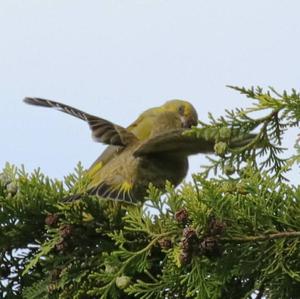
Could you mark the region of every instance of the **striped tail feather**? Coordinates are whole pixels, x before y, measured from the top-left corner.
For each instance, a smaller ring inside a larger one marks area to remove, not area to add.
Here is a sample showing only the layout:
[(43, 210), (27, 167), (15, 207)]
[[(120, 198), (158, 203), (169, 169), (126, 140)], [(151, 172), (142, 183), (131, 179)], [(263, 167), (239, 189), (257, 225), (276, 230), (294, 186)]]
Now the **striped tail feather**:
[(43, 107), (52, 108), (81, 119), (85, 121), (87, 121), (89, 117), (91, 117), (92, 116), (78, 109), (71, 106), (67, 105), (54, 101), (40, 98), (32, 97), (25, 97), (23, 101), (28, 104), (31, 105)]
[(85, 193), (71, 195), (63, 198), (63, 202), (70, 202), (75, 201), (80, 199), (84, 196), (86, 195), (95, 196), (106, 199), (114, 201), (118, 201), (123, 202), (130, 203), (134, 204), (135, 202), (130, 192), (125, 192), (120, 189), (119, 190), (111, 186), (104, 183), (103, 183), (98, 186), (90, 189)]
[(59, 102), (54, 101), (35, 97), (26, 97), (23, 101), (28, 104), (31, 105), (49, 108), (52, 108), (70, 115), (78, 118), (87, 122), (92, 132), (92, 136), (95, 141), (110, 145), (124, 146), (132, 142), (137, 140), (136, 136), (129, 131), (124, 128), (113, 123), (105, 119), (89, 114), (71, 106), (63, 104)]

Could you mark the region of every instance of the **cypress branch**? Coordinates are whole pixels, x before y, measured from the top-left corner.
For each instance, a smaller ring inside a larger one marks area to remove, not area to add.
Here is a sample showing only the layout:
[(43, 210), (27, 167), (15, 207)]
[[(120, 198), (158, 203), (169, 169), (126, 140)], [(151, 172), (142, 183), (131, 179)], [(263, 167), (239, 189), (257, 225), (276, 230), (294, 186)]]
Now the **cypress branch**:
[[(76, 193), (76, 187), (82, 189), (88, 183), (83, 167), (79, 164), (74, 173), (66, 177), (64, 181), (52, 180), (37, 170), (28, 175), (23, 166), (19, 169), (7, 164), (0, 175), (0, 293), (3, 298), (57, 298), (61, 299), (78, 298), (140, 298), (147, 299), (197, 298), (201, 299), (220, 298), (249, 298), (254, 295), (258, 298), (299, 298), (300, 288), (300, 187), (289, 184), (285, 179), (286, 173), (292, 166), (300, 164), (300, 142), (296, 140), (294, 155), (288, 159), (282, 157), (286, 150), (281, 148), (282, 138), (289, 128), (298, 126), (300, 117), (300, 95), (295, 91), (279, 93), (272, 88), (265, 92), (262, 88), (248, 88), (230, 87), (249, 97), (255, 103), (248, 109), (238, 109), (226, 112), (225, 116), (217, 118), (210, 115), (208, 124), (200, 122), (198, 127), (191, 130), (188, 135), (216, 141), (215, 151), (219, 155), (209, 158), (207, 168), (193, 175), (193, 182), (182, 184), (177, 190), (167, 182), (165, 196), (153, 186), (149, 185), (148, 200), (144, 206), (123, 204), (96, 197), (86, 196), (72, 203), (64, 203), (61, 199)], [(251, 136), (253, 129), (258, 131), (257, 137), (243, 142), (235, 138), (240, 135)], [(266, 111), (266, 116), (255, 118), (256, 111)], [(237, 144), (241, 147), (230, 147)]]

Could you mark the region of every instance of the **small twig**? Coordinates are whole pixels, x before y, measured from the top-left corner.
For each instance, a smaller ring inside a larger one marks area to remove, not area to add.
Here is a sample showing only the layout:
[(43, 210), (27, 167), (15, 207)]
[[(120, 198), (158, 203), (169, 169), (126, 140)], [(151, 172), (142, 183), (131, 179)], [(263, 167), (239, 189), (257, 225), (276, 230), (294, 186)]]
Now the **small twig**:
[(230, 149), (231, 152), (235, 154), (241, 153), (250, 148), (261, 138), (264, 136), (265, 132), (270, 121), (274, 116), (278, 114), (278, 110), (273, 110), (270, 114), (265, 117), (255, 120), (259, 123), (264, 123), (256, 137), (251, 140), (253, 141), (251, 141), (242, 147), (237, 149)]
[(244, 242), (263, 241), (284, 238), (293, 238), (300, 237), (300, 232), (296, 231), (291, 231), (289, 232), (280, 232), (271, 234), (267, 234), (256, 236), (235, 237), (227, 238), (220, 238), (221, 242), (222, 241)]

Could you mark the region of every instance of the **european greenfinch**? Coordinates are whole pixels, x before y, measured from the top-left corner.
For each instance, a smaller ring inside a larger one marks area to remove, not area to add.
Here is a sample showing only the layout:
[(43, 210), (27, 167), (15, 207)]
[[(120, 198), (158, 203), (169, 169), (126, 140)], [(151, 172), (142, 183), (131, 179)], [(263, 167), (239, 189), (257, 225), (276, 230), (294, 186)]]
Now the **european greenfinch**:
[[(192, 137), (184, 133), (187, 129), (197, 125), (198, 118), (196, 110), (189, 102), (181, 100), (171, 100), (161, 106), (149, 109), (142, 113), (129, 127), (125, 128), (106, 120), (61, 103), (44, 99), (27, 97), (23, 100), (28, 104), (53, 108), (81, 119), (87, 122), (92, 132), (93, 140), (109, 145), (87, 171), (90, 182), (87, 188), (83, 193), (120, 200), (135, 202), (143, 202), (150, 182), (159, 189), (163, 191), (167, 180), (176, 187), (184, 179), (188, 170), (188, 156), (197, 153), (209, 153), (214, 151), (215, 141)], [(71, 199), (79, 198), (81, 194), (71, 197)]]

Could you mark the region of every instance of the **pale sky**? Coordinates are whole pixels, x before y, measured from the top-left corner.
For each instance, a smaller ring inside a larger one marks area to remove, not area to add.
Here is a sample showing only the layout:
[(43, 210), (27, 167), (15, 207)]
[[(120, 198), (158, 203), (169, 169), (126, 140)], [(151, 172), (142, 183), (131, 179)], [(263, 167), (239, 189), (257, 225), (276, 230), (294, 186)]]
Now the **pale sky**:
[[(162, 104), (167, 100), (174, 98), (186, 99), (193, 103), (202, 119), (206, 120), (208, 111), (220, 116), (226, 108), (244, 107), (251, 103), (246, 98), (225, 87), (226, 84), (249, 86), (253, 85), (272, 86), (279, 90), (295, 88), (300, 91), (300, 0), (207, 1), (200, 0), (58, 0), (0, 0), (0, 122), (1, 128), (0, 151), (0, 169), (8, 161), (19, 166), (23, 163), (28, 170), (39, 167), (50, 177), (61, 178), (72, 170), (80, 160), (87, 168), (104, 149), (103, 145), (92, 142), (87, 124), (60, 112), (29, 106), (22, 103), (24, 96), (34, 96), (58, 100), (124, 126), (128, 125), (145, 109)], [(198, 156), (191, 159), (191, 171), (196, 172), (206, 159)], [(296, 129), (287, 136), (286, 145), (292, 150)]]

